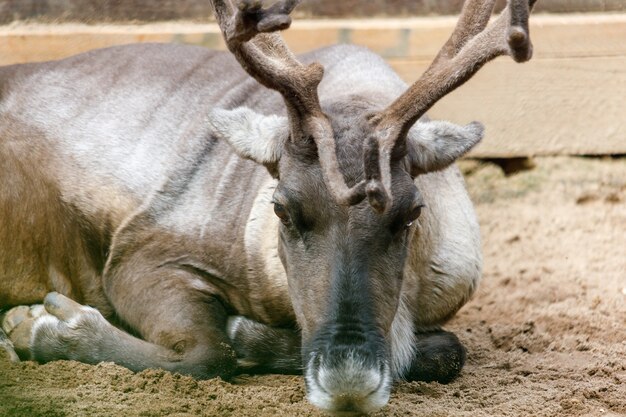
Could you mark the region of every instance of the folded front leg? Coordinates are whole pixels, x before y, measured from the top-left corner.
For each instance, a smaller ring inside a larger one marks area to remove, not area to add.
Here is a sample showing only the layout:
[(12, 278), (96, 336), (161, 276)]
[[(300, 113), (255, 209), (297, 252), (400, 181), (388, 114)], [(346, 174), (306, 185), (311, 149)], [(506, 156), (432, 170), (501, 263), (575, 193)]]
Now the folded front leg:
[(242, 316), (233, 316), (228, 319), (227, 331), (234, 349), (237, 355), (238, 373), (269, 373), (302, 374), (301, 339), (299, 331), (295, 329), (270, 327)]
[(455, 379), (460, 373), (464, 365), (466, 358), (466, 350), (457, 337), (453, 333), (441, 330), (431, 331), (432, 332), (417, 333), (416, 336), (415, 356), (408, 371), (403, 378), (410, 381), (423, 381), (427, 382), (436, 381), (442, 383), (448, 383)]
[[(185, 329), (175, 328), (171, 330), (181, 336), (180, 341), (172, 346), (156, 343), (138, 338), (112, 325), (94, 308), (83, 306), (58, 293), (50, 293), (45, 297), (44, 306), (48, 313), (35, 320), (31, 332), (30, 347), (32, 359), (43, 362), (61, 359), (67, 359), (93, 364), (105, 361), (114, 362), (135, 371), (151, 368), (159, 368), (200, 378), (207, 378), (219, 375), (227, 377), (233, 373), (235, 366), (235, 355), (229, 345), (225, 343), (225, 335), (213, 339), (222, 341), (215, 344), (208, 335), (200, 335), (184, 339)], [(192, 344), (188, 344), (191, 339), (196, 341)]]

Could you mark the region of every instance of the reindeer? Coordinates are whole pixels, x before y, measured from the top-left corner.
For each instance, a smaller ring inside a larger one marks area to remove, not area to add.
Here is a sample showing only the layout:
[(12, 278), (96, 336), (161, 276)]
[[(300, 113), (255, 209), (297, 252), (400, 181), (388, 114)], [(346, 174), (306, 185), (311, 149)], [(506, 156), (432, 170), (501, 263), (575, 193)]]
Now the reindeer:
[(483, 64), (502, 54), (523, 62), (532, 54), (527, 22), (534, 0), (511, 0), (496, 20), (488, 24), (495, 0), (467, 0), (453, 33), (425, 73), (409, 88), (378, 56), (360, 47), (342, 45), (318, 50), (296, 59), (277, 32), (287, 28), (297, 0), (282, 0), (266, 8), (258, 1), (242, 0), (236, 9), (226, 0), (215, 0), (212, 5), (231, 54), (191, 46), (156, 44), (131, 45), (93, 51), (59, 61), (0, 68), (0, 306), (5, 312), (0, 343), (11, 356), (43, 362), (66, 358), (92, 364), (109, 360), (135, 371), (155, 367), (203, 378), (254, 372), (303, 373), (310, 402), (328, 412), (371, 412), (387, 404), (394, 379), (449, 382), (460, 373), (467, 353), (456, 336), (440, 328), (474, 293), (482, 272), (478, 224), (455, 161), (481, 140), (484, 128), (476, 122), (463, 126), (426, 119), (425, 112), (439, 99), (469, 79)]

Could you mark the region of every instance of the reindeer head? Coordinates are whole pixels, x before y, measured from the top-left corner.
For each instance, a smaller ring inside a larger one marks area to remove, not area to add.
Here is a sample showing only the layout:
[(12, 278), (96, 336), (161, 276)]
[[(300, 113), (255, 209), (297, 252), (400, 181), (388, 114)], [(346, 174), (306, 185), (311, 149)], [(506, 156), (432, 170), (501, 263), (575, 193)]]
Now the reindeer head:
[(374, 100), (360, 96), (320, 101), (316, 90), (325, 72), (320, 64), (302, 65), (288, 49), (276, 32), (289, 26), (290, 14), (297, 0), (283, 0), (264, 10), (259, 1), (243, 0), (236, 11), (227, 1), (214, 0), (215, 13), (229, 48), (247, 72), (263, 85), (282, 94), (288, 117), (264, 116), (245, 108), (214, 111), (211, 120), (215, 133), (229, 141), (240, 155), (265, 165), (278, 182), (274, 196), (274, 210), (281, 222), (279, 252), (288, 277), (291, 300), (302, 332), (304, 369), (309, 400), (325, 410), (368, 412), (383, 406), (388, 400), (392, 378), (398, 371), (390, 359), (389, 334), (399, 302), (405, 262), (415, 229), (412, 224), (420, 215), (424, 203), (414, 181), (415, 176), (446, 168), (482, 139), (482, 126), (476, 122), (463, 127), (443, 122), (417, 122), (435, 102), (470, 78), (482, 65), (499, 55), (509, 54), (517, 61), (529, 60), (531, 53), (527, 23), (533, 0), (511, 0), (509, 5), (491, 25), (487, 26), (495, 0), (468, 0), (452, 35), (428, 69), (409, 89), (386, 108), (379, 108)]

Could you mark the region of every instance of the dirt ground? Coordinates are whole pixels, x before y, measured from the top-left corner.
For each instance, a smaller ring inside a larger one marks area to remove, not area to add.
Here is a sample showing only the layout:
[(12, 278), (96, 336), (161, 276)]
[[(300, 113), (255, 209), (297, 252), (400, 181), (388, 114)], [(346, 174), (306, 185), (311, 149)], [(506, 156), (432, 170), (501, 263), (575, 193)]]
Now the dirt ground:
[[(414, 382), (396, 384), (389, 404), (375, 416), (626, 416), (626, 159), (539, 158), (535, 169), (506, 177), (495, 165), (466, 161), (461, 164), (481, 222), (485, 263), (483, 282), (476, 296), (446, 328), (456, 332), (469, 350), (468, 362), (460, 378), (448, 385)], [(42, 365), (30, 362), (11, 364), (5, 357), (0, 358), (0, 416), (321, 416), (305, 401), (302, 377), (268, 375), (238, 378), (233, 384), (217, 379), (202, 382), (156, 369), (136, 374), (107, 362), (96, 366), (63, 361)]]

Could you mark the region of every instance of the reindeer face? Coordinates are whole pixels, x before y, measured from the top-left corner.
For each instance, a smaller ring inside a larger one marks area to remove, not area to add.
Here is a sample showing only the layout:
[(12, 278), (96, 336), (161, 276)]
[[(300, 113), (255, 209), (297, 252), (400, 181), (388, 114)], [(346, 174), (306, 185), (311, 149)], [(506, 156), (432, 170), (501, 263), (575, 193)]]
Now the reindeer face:
[[(231, 143), (238, 153), (265, 165), (279, 180), (273, 197), (274, 211), (279, 220), (279, 255), (288, 277), (290, 297), (302, 334), (303, 363), (310, 401), (325, 410), (353, 410), (364, 412), (375, 410), (387, 402), (392, 379), (391, 329), (400, 300), (404, 266), (409, 251), (421, 250), (412, 245), (414, 234), (419, 232), (419, 214), (428, 215), (422, 197), (413, 180), (415, 174), (446, 166), (480, 139), (481, 130), (475, 124), (465, 127), (439, 122), (418, 123), (389, 155), (390, 203), (382, 211), (374, 207), (364, 193), (359, 200), (348, 204), (339, 202), (329, 188), (318, 146), (311, 138), (292, 138), (286, 118), (259, 115), (245, 108), (231, 111), (216, 110), (211, 118), (214, 132)], [(364, 97), (353, 96), (347, 101), (330, 101), (322, 106), (335, 145), (333, 151), (339, 172), (347, 187), (354, 189), (365, 182), (369, 163), (378, 164), (378, 159), (368, 158), (370, 138), (377, 134), (371, 120), (377, 109)]]
[(363, 191), (359, 198), (343, 201), (337, 199), (328, 185), (328, 178), (318, 144), (310, 137), (294, 137), (286, 118), (263, 116), (242, 108), (231, 111), (216, 110), (211, 118), (214, 132), (232, 145), (239, 154), (265, 165), (279, 180), (273, 197), (274, 211), (280, 222), (278, 252), (288, 277), (291, 301), (302, 332), (304, 367), (310, 401), (324, 409), (371, 411), (387, 403), (392, 379), (390, 330), (400, 301), (404, 265), (409, 251), (419, 251), (412, 244), (414, 234), (419, 232), (419, 218), (424, 208), (422, 197), (413, 180), (414, 175), (447, 166), (480, 139), (482, 130), (475, 124), (462, 127), (442, 122), (417, 123), (389, 154), (389, 202), (382, 211), (366, 198), (368, 172), (376, 172), (379, 159), (371, 157), (371, 138), (378, 134), (371, 118), (377, 113), (376, 106), (363, 97), (354, 96), (344, 100), (324, 103), (323, 110), (333, 144), (332, 155), (346, 188)]
[[(289, 282), (290, 296), (302, 331), (304, 365), (309, 397), (313, 403), (327, 410), (346, 410), (371, 411), (387, 403), (391, 381), (388, 336), (398, 303), (403, 275), (404, 263), (423, 203), (420, 195), (407, 171), (404, 155), (398, 155), (392, 162), (392, 183), (393, 205), (380, 214), (365, 200), (350, 206), (338, 204), (326, 186), (314, 143), (294, 145), (288, 141), (279, 164), (279, 182), (273, 198), (275, 212), (281, 221), (279, 251)], [(337, 103), (327, 108), (338, 149), (337, 155), (339, 166), (350, 186), (364, 179), (363, 156), (365, 140), (372, 132), (363, 109), (357, 109), (354, 102), (346, 104)]]
[[(280, 244), (281, 256), (289, 277), (293, 303), (296, 309), (305, 340), (312, 339), (329, 316), (332, 305), (354, 297), (347, 297), (351, 291), (370, 306), (380, 302), (387, 307), (376, 307), (371, 314), (378, 321), (372, 324), (384, 335), (388, 329), (394, 314), (409, 237), (416, 227), (410, 227), (420, 214), (423, 203), (410, 175), (407, 171), (405, 154), (398, 154), (392, 162), (392, 179), (393, 205), (383, 213), (378, 213), (365, 200), (353, 205), (341, 205), (334, 199), (326, 184), (315, 144), (311, 141), (296, 144), (292, 141), (287, 141), (279, 163), (279, 182), (273, 198), (275, 212), (281, 221), (280, 232)], [(373, 131), (367, 120), (368, 109), (361, 103), (354, 101), (349, 103), (334, 103), (324, 108), (331, 122), (337, 149), (337, 157), (340, 169), (349, 186), (356, 184), (365, 178), (363, 158), (365, 140)], [(344, 287), (349, 293), (339, 295), (337, 291)], [(372, 294), (367, 296), (361, 289)]]

